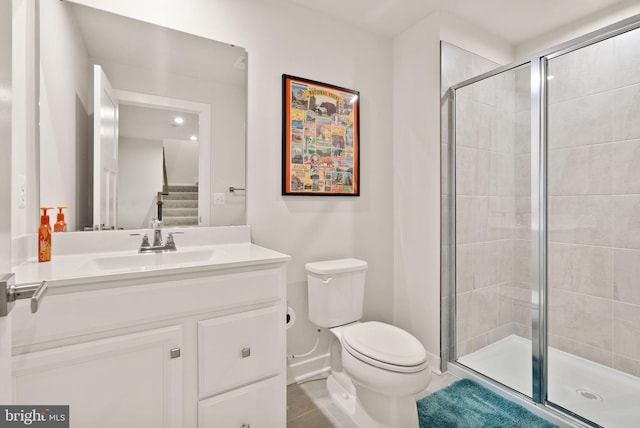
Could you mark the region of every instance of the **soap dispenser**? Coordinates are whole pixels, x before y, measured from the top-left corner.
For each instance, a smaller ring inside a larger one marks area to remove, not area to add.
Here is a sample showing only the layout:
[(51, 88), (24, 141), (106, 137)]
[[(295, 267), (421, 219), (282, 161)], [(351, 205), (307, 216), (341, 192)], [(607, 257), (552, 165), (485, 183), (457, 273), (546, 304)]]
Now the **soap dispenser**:
[(54, 225), (54, 232), (66, 232), (67, 230), (67, 224), (64, 217), (63, 209), (68, 208), (65, 206), (59, 206), (57, 207), (59, 211), (57, 215), (57, 220), (55, 224)]
[(38, 262), (47, 262), (51, 260), (51, 234), (52, 230), (49, 221), (50, 221), (46, 211), (53, 208), (41, 208), (43, 214), (41, 217), (41, 222), (38, 231)]

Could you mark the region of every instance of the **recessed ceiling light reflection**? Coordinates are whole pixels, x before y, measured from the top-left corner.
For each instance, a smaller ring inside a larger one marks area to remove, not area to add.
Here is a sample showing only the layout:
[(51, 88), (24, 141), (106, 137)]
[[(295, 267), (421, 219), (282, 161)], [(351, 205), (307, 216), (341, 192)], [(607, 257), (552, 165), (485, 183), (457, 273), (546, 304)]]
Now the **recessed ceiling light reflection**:
[(184, 123), (184, 119), (182, 117), (176, 116), (173, 121), (174, 124), (179, 125), (183, 124)]
[(191, 137), (190, 135), (190, 140), (193, 141), (198, 141), (198, 137), (194, 135), (192, 135)]

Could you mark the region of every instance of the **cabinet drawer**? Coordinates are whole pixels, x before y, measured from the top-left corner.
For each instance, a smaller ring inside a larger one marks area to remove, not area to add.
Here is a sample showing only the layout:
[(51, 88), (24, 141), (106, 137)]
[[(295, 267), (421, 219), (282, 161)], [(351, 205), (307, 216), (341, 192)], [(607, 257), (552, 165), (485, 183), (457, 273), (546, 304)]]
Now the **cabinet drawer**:
[(283, 348), (283, 330), (284, 317), (280, 305), (266, 308), (198, 322), (198, 357), (199, 379), (199, 396), (202, 398), (279, 373), (282, 364)]
[(286, 396), (283, 378), (279, 376), (205, 400), (200, 401), (198, 407), (198, 428), (239, 428), (243, 427), (258, 428), (283, 428), (286, 424), (284, 414)]

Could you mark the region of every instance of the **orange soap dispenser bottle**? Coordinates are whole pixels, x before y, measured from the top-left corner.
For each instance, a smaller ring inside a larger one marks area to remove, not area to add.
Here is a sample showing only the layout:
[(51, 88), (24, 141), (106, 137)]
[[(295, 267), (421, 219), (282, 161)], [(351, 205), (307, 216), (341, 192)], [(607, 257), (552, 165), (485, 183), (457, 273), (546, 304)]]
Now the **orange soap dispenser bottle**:
[(55, 224), (54, 225), (54, 232), (66, 232), (67, 230), (67, 223), (65, 222), (63, 210), (67, 206), (61, 206), (57, 207), (59, 211), (57, 215), (57, 220)]
[(51, 234), (52, 230), (49, 221), (49, 217), (46, 211), (53, 208), (41, 208), (43, 214), (41, 217), (41, 222), (38, 231), (38, 262), (47, 262), (51, 260)]

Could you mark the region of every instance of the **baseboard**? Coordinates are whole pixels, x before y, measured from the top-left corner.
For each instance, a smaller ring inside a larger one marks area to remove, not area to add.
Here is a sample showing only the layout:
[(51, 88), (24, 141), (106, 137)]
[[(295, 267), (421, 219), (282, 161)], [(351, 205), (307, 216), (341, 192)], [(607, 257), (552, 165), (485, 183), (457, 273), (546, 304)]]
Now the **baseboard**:
[(442, 373), (440, 369), (440, 366), (441, 362), (440, 358), (428, 352), (426, 352), (427, 360), (429, 364), (431, 371), (436, 374), (441, 375)]
[(292, 360), (287, 360), (287, 384), (298, 383), (311, 378), (328, 374), (330, 370), (330, 354), (328, 353), (322, 355), (300, 361)]

